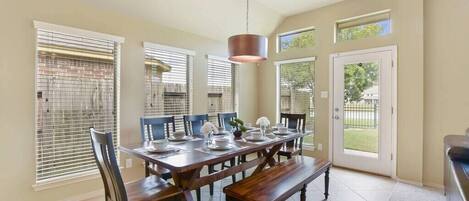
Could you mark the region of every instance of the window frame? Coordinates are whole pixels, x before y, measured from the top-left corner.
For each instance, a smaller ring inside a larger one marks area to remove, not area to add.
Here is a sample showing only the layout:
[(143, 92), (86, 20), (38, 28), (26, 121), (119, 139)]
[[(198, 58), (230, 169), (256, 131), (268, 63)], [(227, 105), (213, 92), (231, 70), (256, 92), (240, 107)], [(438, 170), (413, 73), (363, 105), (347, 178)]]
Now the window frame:
[[(286, 64), (296, 63), (307, 62), (311, 62), (315, 63), (316, 62), (316, 58), (317, 57), (314, 56), (310, 57), (305, 57), (301, 58), (293, 59), (282, 60), (274, 62), (274, 63), (276, 70), (276, 122), (280, 122), (281, 104), (281, 89), (280, 85), (281, 81), (281, 65)], [(314, 150), (314, 144), (304, 143), (304, 148), (310, 150)], [(314, 96), (313, 102), (316, 102), (316, 91), (313, 92)], [(313, 134), (315, 133), (316, 127), (315, 125), (314, 126)], [(316, 78), (316, 73), (314, 73), (314, 77)], [(315, 123), (316, 125), (316, 120), (314, 121)]]
[[(170, 46), (149, 42), (143, 42), (144, 60), (146, 55), (146, 49), (150, 49), (166, 51), (176, 53), (183, 54), (187, 57), (186, 72), (187, 98), (188, 96), (188, 114), (193, 114), (193, 81), (194, 59), (196, 55), (196, 52), (192, 50)], [(182, 115), (175, 115), (170, 114), (166, 115), (157, 115), (160, 116), (175, 116), (176, 124), (178, 120), (182, 121)], [(145, 115), (146, 95), (145, 93), (143, 116), (149, 117), (154, 115)], [(146, 75), (146, 70), (144, 70), (144, 78)], [(163, 108), (164, 106), (164, 95), (163, 97)], [(146, 68), (144, 63), (144, 69)], [(146, 84), (144, 88), (145, 91)], [(179, 119), (178, 116), (181, 116)]]
[[(233, 109), (232, 107), (233, 112), (239, 112), (239, 80), (238, 82), (239, 74), (239, 65), (242, 63), (232, 61), (224, 57), (206, 54), (207, 60), (207, 80), (208, 78), (208, 74), (209, 60), (217, 60), (219, 61), (231, 63), (231, 71), (232, 75), (231, 86), (233, 88), (232, 93), (232, 97)], [(208, 103), (208, 98), (210, 93), (208, 91), (208, 79), (207, 82), (207, 101)], [(208, 111), (208, 105), (207, 107), (207, 114), (211, 115)]]
[[(379, 15), (384, 14), (388, 14), (389, 16), (390, 24), (389, 31), (390, 29), (389, 34), (385, 34), (388, 35), (389, 35), (393, 33), (393, 26), (391, 13), (391, 9), (384, 9), (386, 10), (382, 10), (374, 12), (361, 15), (355, 16), (348, 18), (337, 20), (334, 24), (334, 34), (333, 38), (334, 40), (334, 44), (336, 44), (340, 42), (349, 41), (355, 41), (353, 40), (345, 40), (339, 41), (337, 35), (338, 37), (338, 32), (339, 30), (338, 25), (342, 23), (354, 21), (362, 19)], [(359, 26), (366, 25), (368, 24), (360, 24), (362, 25), (357, 25)], [(371, 37), (366, 37), (369, 38)], [(361, 38), (364, 39), (366, 38)]]
[[(34, 128), (35, 158), (35, 178), (34, 183), (32, 186), (34, 191), (40, 191), (65, 185), (99, 178), (99, 172), (97, 168), (91, 170), (63, 175), (45, 179), (38, 181), (37, 178), (38, 159), (37, 154), (39, 150), (37, 145), (38, 141), (38, 116), (39, 110), (37, 98), (38, 90), (38, 83), (39, 57), (38, 55), (39, 51), (38, 32), (41, 30), (66, 34), (88, 38), (111, 41), (115, 43), (115, 66), (114, 85), (116, 116), (115, 122), (116, 126), (116, 146), (120, 145), (120, 82), (121, 60), (121, 51), (122, 45), (125, 41), (125, 38), (118, 36), (71, 27), (33, 20), (34, 34), (35, 53), (34, 68), (35, 75), (34, 80), (34, 108), (35, 124)], [(120, 155), (118, 151), (116, 155), (118, 163), (120, 162)]]
[[(276, 39), (276, 53), (288, 52), (288, 49), (283, 51), (282, 52), (280, 44), (281, 40), (281, 37), (291, 35), (297, 34), (305, 32), (311, 31), (315, 32), (316, 30), (315, 26), (309, 26), (311, 27), (307, 27), (293, 30), (285, 32), (284, 32), (277, 34)], [(294, 49), (306, 49), (304, 48), (291, 48)], [(315, 46), (311, 47), (309, 48), (315, 48), (313, 47)]]

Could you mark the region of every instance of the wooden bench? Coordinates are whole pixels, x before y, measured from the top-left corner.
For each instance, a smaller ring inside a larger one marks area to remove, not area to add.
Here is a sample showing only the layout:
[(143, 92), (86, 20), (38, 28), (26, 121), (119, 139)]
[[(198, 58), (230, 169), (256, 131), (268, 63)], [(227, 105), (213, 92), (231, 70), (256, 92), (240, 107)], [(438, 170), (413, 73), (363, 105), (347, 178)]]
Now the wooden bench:
[(226, 195), (226, 201), (272, 201), (285, 200), (301, 190), (301, 200), (306, 201), (306, 188), (308, 183), (309, 183), (324, 173), (325, 175), (325, 198), (328, 199), (329, 174), (329, 170), (331, 166), (331, 162), (325, 160), (303, 156), (297, 156), (284, 162), (278, 164), (257, 174), (251, 176), (245, 179), (225, 187), (223, 191)]

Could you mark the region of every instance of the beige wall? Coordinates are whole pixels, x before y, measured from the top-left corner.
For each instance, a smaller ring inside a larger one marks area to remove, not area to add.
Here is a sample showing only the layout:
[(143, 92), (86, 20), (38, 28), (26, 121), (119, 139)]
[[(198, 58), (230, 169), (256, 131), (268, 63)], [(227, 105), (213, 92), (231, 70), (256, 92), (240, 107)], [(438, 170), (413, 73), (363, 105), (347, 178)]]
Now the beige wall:
[[(423, 0), (410, 1), (406, 0), (347, 0), (343, 2), (287, 18), (270, 37), (269, 58), (258, 70), (258, 80), (260, 96), (258, 97), (259, 115), (265, 115), (274, 120), (276, 116), (275, 91), (276, 83), (274, 61), (296, 58), (316, 56), (316, 78), (317, 88), (315, 92), (317, 113), (315, 144), (319, 143), (323, 144), (323, 151), (314, 151), (313, 155), (324, 157), (328, 157), (329, 141), (329, 100), (319, 98), (320, 91), (329, 91), (329, 55), (333, 53), (392, 45), (398, 45), (398, 135), (397, 176), (401, 179), (419, 183), (422, 182), (423, 148), (423, 11)], [(333, 44), (334, 24), (336, 20), (347, 18), (382, 10), (392, 9), (391, 17), (393, 22), (393, 32), (390, 36), (371, 38)], [(316, 28), (317, 45), (313, 48), (286, 52), (277, 54), (275, 50), (275, 35), (279, 33), (312, 26)]]
[(467, 57), (469, 50), (468, 42), (469, 28), (467, 21), (469, 18), (469, 2), (465, 0), (449, 0), (445, 1), (435, 0), (425, 0), (425, 110), (424, 115), (425, 119), (424, 136), (424, 182), (427, 184), (441, 185), (443, 180), (443, 137), (448, 134), (462, 134), (469, 125), (468, 121), (469, 117), (469, 98), (468, 89), (469, 61)]
[[(207, 105), (206, 84), (207, 86), (206, 69), (207, 62), (204, 55), (209, 54), (221, 56), (226, 54), (226, 47), (224, 43), (132, 18), (108, 11), (80, 4), (79, 1), (46, 0), (42, 1), (10, 0), (0, 0), (0, 23), (1, 27), (0, 48), (0, 132), (2, 139), (0, 146), (0, 160), (2, 165), (0, 173), (0, 200), (48, 200), (60, 200), (81, 194), (102, 189), (101, 181), (97, 179), (37, 192), (33, 191), (32, 186), (35, 182), (34, 102), (35, 80), (35, 31), (33, 27), (33, 20), (37, 20), (125, 37), (126, 40), (122, 47), (121, 90), (121, 143), (139, 142), (138, 118), (143, 114), (144, 88), (144, 55), (141, 41), (151, 42), (194, 50), (197, 54), (194, 59), (194, 113), (206, 113)], [(243, 65), (240, 69), (240, 116), (248, 121), (254, 121), (257, 114), (256, 84), (257, 70), (253, 66)], [(135, 168), (122, 170), (125, 180), (132, 180), (142, 176), (143, 170), (139, 162), (134, 161)]]

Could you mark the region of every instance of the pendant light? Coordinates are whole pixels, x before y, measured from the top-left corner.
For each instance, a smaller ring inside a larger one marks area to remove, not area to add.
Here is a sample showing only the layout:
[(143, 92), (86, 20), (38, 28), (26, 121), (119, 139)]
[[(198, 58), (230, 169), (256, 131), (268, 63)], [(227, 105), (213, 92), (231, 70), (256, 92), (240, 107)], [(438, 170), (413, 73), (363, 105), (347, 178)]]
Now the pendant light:
[(249, 34), (249, 0), (246, 0), (246, 34), (242, 34), (231, 36), (228, 40), (229, 60), (237, 62), (246, 63), (257, 62), (262, 61), (267, 59), (267, 50), (268, 42), (267, 37), (260, 35), (253, 34)]

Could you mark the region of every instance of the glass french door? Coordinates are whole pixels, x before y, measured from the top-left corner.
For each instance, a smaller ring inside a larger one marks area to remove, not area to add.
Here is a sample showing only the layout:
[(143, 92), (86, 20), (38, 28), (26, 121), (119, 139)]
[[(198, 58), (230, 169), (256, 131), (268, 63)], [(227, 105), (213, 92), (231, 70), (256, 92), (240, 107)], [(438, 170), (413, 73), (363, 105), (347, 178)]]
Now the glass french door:
[(392, 51), (376, 51), (378, 52), (349, 54), (345, 56), (336, 56), (333, 60), (334, 85), (333, 98), (333, 109), (332, 113), (333, 123), (333, 161), (334, 165), (370, 172), (385, 175), (391, 176), (392, 172), (392, 158), (391, 154), (392, 134)]

